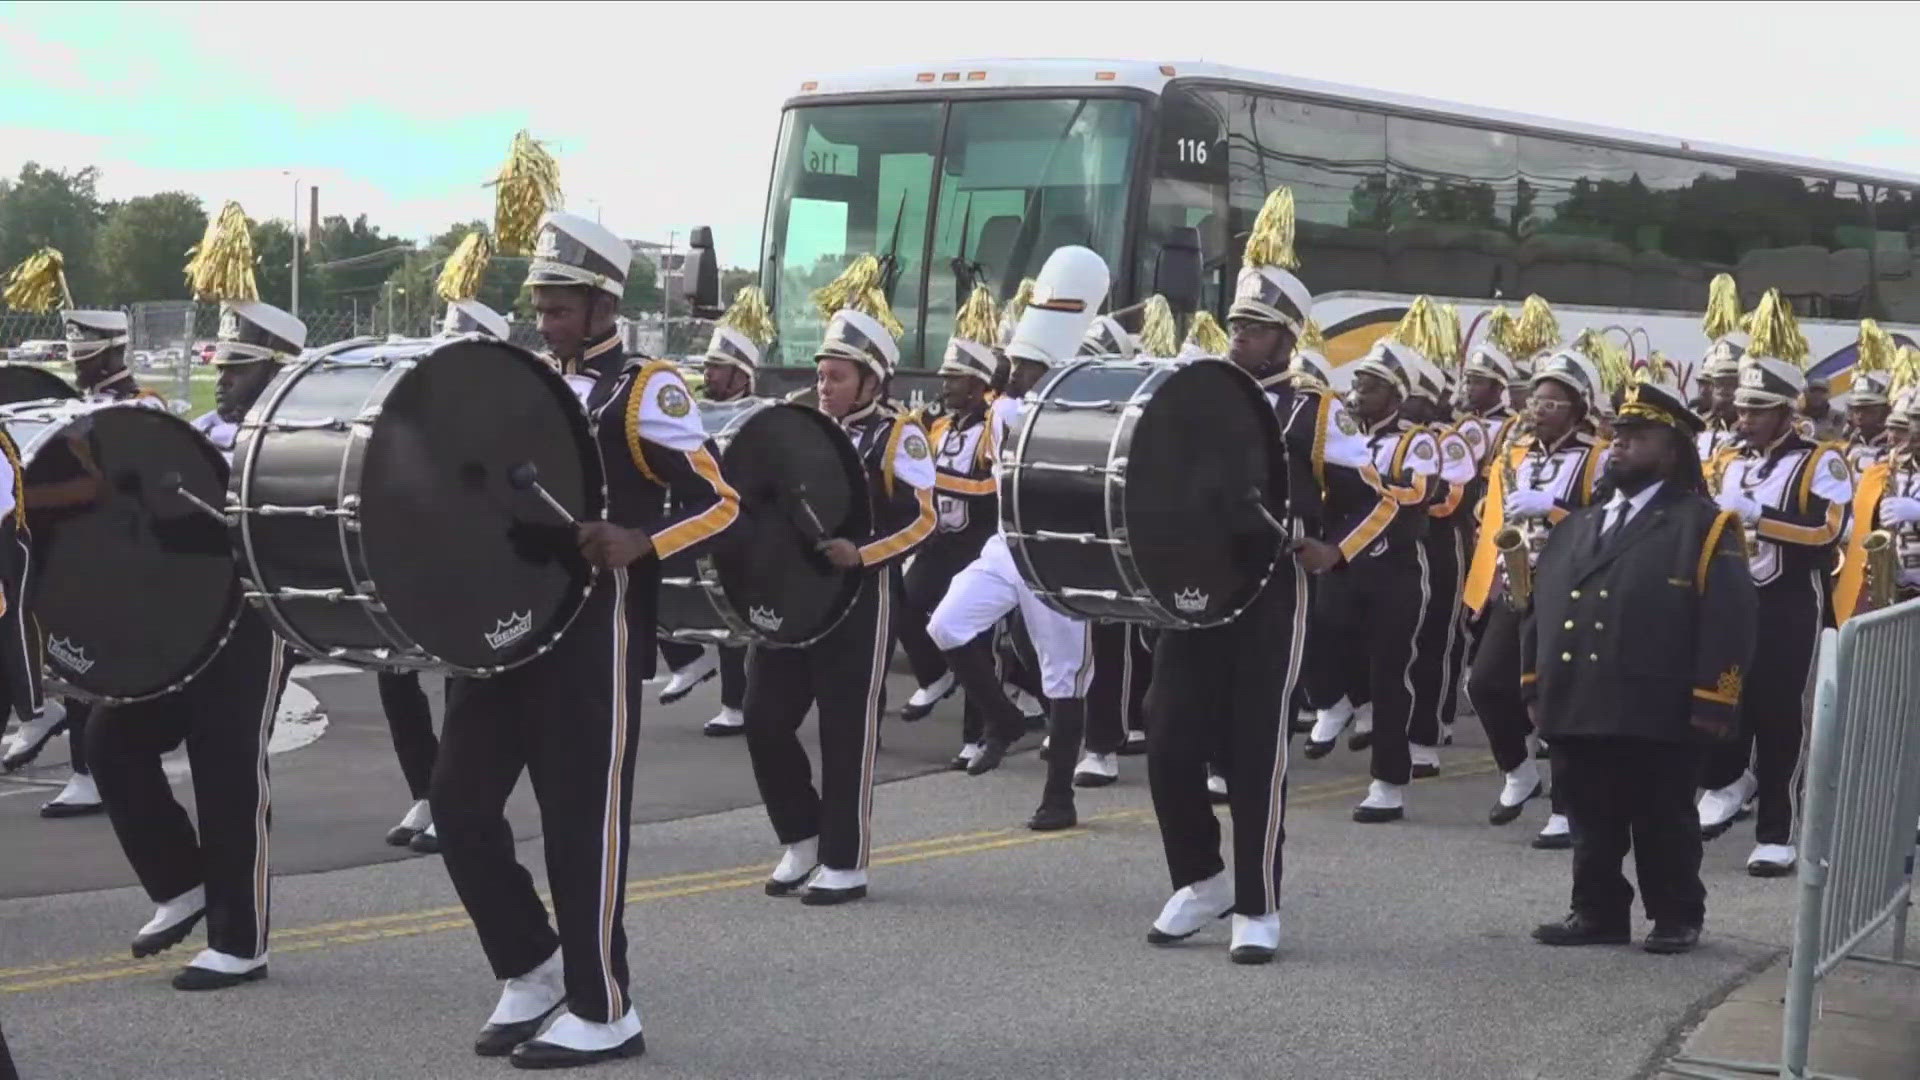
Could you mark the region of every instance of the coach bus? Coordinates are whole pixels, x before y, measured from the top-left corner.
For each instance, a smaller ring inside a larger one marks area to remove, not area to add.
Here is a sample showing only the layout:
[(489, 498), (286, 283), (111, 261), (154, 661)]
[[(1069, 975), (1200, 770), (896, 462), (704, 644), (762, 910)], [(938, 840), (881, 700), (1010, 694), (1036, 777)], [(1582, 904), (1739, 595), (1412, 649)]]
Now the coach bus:
[(1200, 306), (1224, 315), (1247, 231), (1268, 190), (1288, 185), (1298, 205), (1298, 253), (1335, 361), (1353, 360), (1393, 325), (1414, 293), (1459, 304), (1463, 323), (1536, 292), (1551, 300), (1568, 337), (1587, 327), (1608, 328), (1638, 357), (1656, 349), (1688, 366), (1705, 350), (1698, 323), (1712, 276), (1732, 272), (1747, 308), (1770, 286), (1789, 297), (1813, 346), (1815, 368), (1843, 391), (1859, 318), (1875, 316), (1902, 341), (1920, 340), (1920, 176), (1599, 128), (1208, 64), (996, 59), (809, 78), (785, 104), (769, 186), (759, 270), (780, 330), (768, 383), (792, 385), (810, 377), (808, 357), (824, 326), (809, 296), (863, 251), (887, 257), (891, 306), (901, 323), (904, 381), (936, 365), (958, 302), (977, 280), (1005, 299), (1060, 244), (1086, 244), (1112, 267), (1115, 309), (1162, 291), (1183, 317)]

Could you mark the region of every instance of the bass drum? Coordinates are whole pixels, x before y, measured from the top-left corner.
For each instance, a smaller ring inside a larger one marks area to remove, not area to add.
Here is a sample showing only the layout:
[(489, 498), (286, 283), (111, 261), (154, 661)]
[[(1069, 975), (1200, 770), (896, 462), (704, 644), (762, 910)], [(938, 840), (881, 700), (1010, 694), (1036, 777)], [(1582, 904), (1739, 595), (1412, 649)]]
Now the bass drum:
[(78, 390), (57, 374), (33, 364), (13, 362), (0, 362), (0, 406), (22, 402), (75, 399), (80, 397)]
[(859, 535), (871, 527), (865, 472), (854, 445), (838, 424), (814, 408), (763, 399), (701, 404), (702, 419), (718, 450), (724, 476), (740, 497), (741, 519), (715, 542), (714, 549), (689, 563), (673, 560), (663, 567), (658, 620), (664, 636), (683, 642), (802, 647), (825, 637), (850, 611), (860, 586), (860, 573), (832, 567), (815, 549), (820, 536)]
[(182, 488), (211, 507), (221, 504), (228, 479), (227, 461), (191, 424), (163, 409), (135, 403), (20, 404), (0, 410), (0, 421), (20, 450), (34, 555), (27, 601), (42, 631), (49, 682), (87, 700), (119, 704), (155, 697), (183, 686), (215, 657), (239, 614), (240, 595), (232, 552), (221, 524), (177, 494)]
[(288, 642), (307, 654), (374, 668), (428, 670), (483, 677), (516, 666), (549, 649), (580, 611), (595, 574), (577, 551), (574, 528), (536, 495), (509, 480), (530, 465), (542, 486), (577, 520), (599, 519), (605, 504), (604, 484), (585, 414), (571, 389), (545, 362), (517, 346), (469, 335), (451, 339), (342, 342), (283, 371), (247, 415), (236, 443), (228, 503), (245, 591)]
[(1277, 416), (1254, 380), (1229, 362), (1207, 359), (1184, 363), (1090, 358), (1057, 370), (1029, 394), (1002, 473), (1001, 527), (1023, 579), (1049, 607), (1075, 618), (1135, 622), (1171, 629), (1196, 629), (1229, 623), (1258, 595), (1279, 556), (1278, 537), (1259, 510), (1284, 516), (1285, 475)]

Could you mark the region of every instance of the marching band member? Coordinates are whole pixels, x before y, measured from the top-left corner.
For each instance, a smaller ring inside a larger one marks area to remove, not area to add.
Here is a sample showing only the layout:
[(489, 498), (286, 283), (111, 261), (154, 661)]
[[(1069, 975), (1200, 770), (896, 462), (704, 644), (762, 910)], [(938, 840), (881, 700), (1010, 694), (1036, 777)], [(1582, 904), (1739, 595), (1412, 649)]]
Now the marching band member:
[(1465, 419), (1456, 423), (1451, 414), (1451, 382), (1445, 365), (1455, 363), (1457, 339), (1444, 319), (1435, 345), (1442, 351), (1436, 362), (1418, 366), (1413, 390), (1402, 406), (1402, 416), (1433, 434), (1438, 444), (1438, 467), (1431, 481), (1426, 535), (1420, 540), (1427, 570), (1429, 600), (1418, 634), (1412, 681), (1414, 690), (1409, 725), (1411, 777), (1420, 778), (1439, 775), (1438, 748), (1454, 717), (1448, 706), (1457, 697), (1465, 633), (1461, 604), (1468, 538), (1463, 530), (1471, 520), (1464, 508), (1476, 474), (1473, 451), (1463, 432), (1470, 426)]
[[(969, 697), (986, 703), (989, 715), (1006, 716), (1009, 708), (990, 669), (968, 655), (966, 645), (1017, 611), (1034, 647), (1048, 709), (1047, 770), (1041, 803), (1026, 825), (1036, 831), (1060, 830), (1078, 824), (1072, 781), (1086, 722), (1086, 701), (1093, 667), (1088, 625), (1045, 606), (1020, 577), (1004, 535), (997, 528), (985, 541), (978, 557), (957, 574), (928, 621), (928, 634), (947, 655)], [(1008, 391), (1022, 397), (1052, 367), (1072, 359), (1106, 293), (1109, 275), (1104, 262), (1088, 249), (1069, 246), (1050, 254), (1010, 333), (1005, 349), (1011, 365)], [(1008, 744), (990, 734), (967, 771), (976, 775), (997, 765)], [(1002, 444), (1016, 417), (1010, 408), (1004, 414), (1006, 427), (995, 440)]]
[(1803, 392), (1807, 344), (1778, 290), (1769, 290), (1752, 316), (1750, 346), (1742, 360), (1736, 402), (1742, 453), (1722, 474), (1714, 496), (1722, 509), (1734, 512), (1754, 536), (1749, 565), (1759, 592), (1759, 625), (1763, 628), (1746, 674), (1737, 737), (1713, 751), (1698, 812), (1700, 828), (1709, 839), (1724, 833), (1750, 800), (1757, 797), (1756, 845), (1747, 862), (1748, 873), (1765, 878), (1790, 874), (1797, 859), (1792, 839), (1795, 776), (1803, 742), (1802, 698), (1828, 605), (1829, 571), (1853, 493), (1852, 475), (1841, 451), (1810, 441), (1796, 431), (1794, 409)]
[[(1355, 363), (1348, 407), (1368, 439), (1374, 467), (1388, 500), (1377, 502), (1372, 492), (1362, 492), (1360, 505), (1380, 514), (1377, 537), (1363, 551), (1347, 554), (1343, 570), (1320, 581), (1316, 606), (1325, 619), (1315, 627), (1342, 643), (1317, 654), (1315, 700), (1343, 697), (1372, 705), (1371, 785), (1352, 817), (1363, 824), (1404, 818), (1404, 789), (1411, 779), (1409, 724), (1415, 703), (1414, 677), (1419, 632), (1432, 598), (1426, 544), (1431, 486), (1437, 482), (1441, 450), (1436, 437), (1401, 414), (1430, 353), (1439, 352), (1438, 329), (1429, 299), (1417, 297), (1395, 330)], [(1303, 752), (1310, 760), (1326, 756), (1339, 736), (1340, 713), (1329, 709), (1316, 723)], [(1350, 509), (1337, 500), (1329, 509)]]
[[(1863, 319), (1860, 324), (1856, 359), (1847, 396), (1848, 429), (1849, 435), (1846, 452), (1849, 465), (1856, 476), (1889, 453), (1892, 448), (1887, 425), (1891, 412), (1889, 384), (1896, 348), (1892, 337), (1872, 319)], [(1833, 436), (1822, 435), (1823, 440)]]
[[(577, 525), (579, 553), (601, 571), (580, 613), (547, 653), (487, 679), (457, 679), (451, 689), (429, 796), (444, 862), (503, 991), (474, 1048), (482, 1057), (510, 1054), (523, 1067), (567, 1067), (644, 1053), (641, 1019), (629, 995), (625, 929), (622, 922), (635, 751), (643, 681), (651, 674), (660, 560), (709, 544), (738, 519), (738, 498), (720, 472), (676, 365), (625, 356), (615, 322), (632, 254), (626, 243), (600, 225), (571, 214), (552, 212), (540, 218), (527, 278), (541, 333), (558, 368), (582, 394), (605, 475), (607, 518)], [(529, 773), (541, 812), (554, 922), (515, 853), (504, 806), (522, 771)], [(502, 186), (506, 212), (496, 232), (506, 250), (526, 246), (530, 217)], [(523, 133), (508, 166), (539, 153)], [(535, 190), (527, 199), (535, 212), (552, 197)], [(668, 514), (668, 493), (682, 512)]]
[[(1853, 408), (1857, 400), (1851, 390), (1848, 399), (1848, 414), (1843, 414), (1831, 406), (1831, 386), (1827, 376), (1808, 374), (1801, 402), (1803, 434), (1814, 441), (1827, 442), (1842, 440), (1849, 431)], [(1856, 381), (1854, 389), (1860, 388)]]
[[(152, 955), (178, 944), (204, 916), (209, 944), (172, 981), (181, 990), (221, 989), (267, 976), (270, 895), (268, 741), (289, 669), (290, 653), (257, 610), (247, 604), (217, 657), (184, 687), (152, 700), (100, 709), (88, 726), (88, 756), (116, 836), (142, 886), (159, 909), (132, 941), (135, 958)], [(209, 226), (187, 270), (197, 298), (224, 300), (214, 363), (219, 370), (215, 412), (221, 424), (197, 424), (230, 459), (236, 426), (282, 364), (295, 358), (305, 344), (306, 328), (296, 317), (254, 299), (251, 247), (244, 212), (229, 202)], [(184, 742), (190, 764), (199, 828), (172, 795), (160, 757)]]
[[(1524, 562), (1530, 570), (1552, 529), (1572, 511), (1592, 504), (1607, 452), (1587, 421), (1596, 396), (1604, 391), (1598, 370), (1579, 353), (1558, 351), (1540, 362), (1524, 427), (1497, 452), (1487, 471), (1487, 489), (1465, 592), (1468, 609), (1484, 615), (1485, 621), (1466, 687), (1504, 780), (1488, 821), (1501, 826), (1519, 817), (1526, 803), (1543, 792), (1541, 777), (1527, 746), (1531, 724), (1521, 697), (1519, 633), (1528, 598), (1516, 592), (1523, 583), (1510, 575), (1509, 560)], [(1533, 846), (1563, 849), (1571, 844), (1568, 823), (1557, 806)], [(1558, 338), (1543, 303), (1534, 317), (1533, 340)], [(1503, 528), (1517, 528), (1522, 548), (1504, 557), (1495, 542)]]
[[(925, 430), (886, 407), (883, 389), (898, 362), (895, 323), (879, 287), (880, 268), (873, 256), (861, 256), (833, 283), (815, 295), (831, 319), (816, 358), (819, 409), (842, 425), (866, 466), (873, 532), (863, 537), (821, 537), (821, 551), (835, 566), (861, 574), (860, 590), (852, 610), (826, 637), (804, 648), (759, 650), (751, 667), (745, 705), (746, 737), (756, 779), (776, 835), (786, 849), (765, 885), (770, 896), (799, 892), (805, 905), (833, 905), (867, 896), (872, 788), (882, 688), (891, 642), (891, 567), (921, 544), (934, 529), (935, 468)], [(796, 729), (817, 703), (821, 752), (821, 784), (817, 790)]]
[(1736, 413), (1734, 397), (1738, 382), (1741, 362), (1749, 341), (1748, 335), (1740, 329), (1742, 321), (1735, 281), (1729, 274), (1719, 274), (1712, 280), (1702, 328), (1710, 344), (1700, 366), (1701, 378), (1707, 388), (1711, 411), (1705, 416), (1705, 429), (1695, 438), (1710, 488), (1714, 487), (1719, 471), (1739, 453), (1735, 429)]
[[(774, 326), (763, 295), (756, 286), (744, 286), (737, 292), (733, 302), (717, 322), (703, 358), (702, 396), (712, 402), (742, 401), (753, 396), (758, 365), (764, 348), (772, 342)], [(750, 646), (721, 645), (716, 648), (719, 670), (721, 711), (703, 725), (703, 734), (713, 737), (736, 735), (745, 732), (744, 706)]]
[(1868, 576), (1866, 540), (1875, 529), (1891, 533), (1895, 577), (1890, 591), (1896, 603), (1920, 595), (1920, 441), (1913, 436), (1913, 420), (1920, 411), (1920, 394), (1912, 388), (1920, 379), (1920, 352), (1908, 347), (1900, 349), (1893, 380), (1895, 404), (1887, 421), (1888, 449), (1860, 472), (1852, 507), (1846, 556), (1836, 586), (1834, 607), (1839, 623), (1866, 609)]
[(1565, 946), (1627, 942), (1633, 891), (1620, 872), (1628, 848), (1634, 852), (1643, 905), (1653, 926), (1643, 945), (1651, 953), (1681, 953), (1696, 946), (1705, 915), (1705, 889), (1700, 880), (1701, 840), (1691, 807), (1705, 745), (1730, 731), (1754, 637), (1755, 594), (1746, 567), (1738, 522), (1706, 498), (1693, 437), (1705, 426), (1689, 409), (1661, 361), (1657, 360), (1622, 405), (1608, 467), (1611, 494), (1605, 505), (1577, 510), (1552, 532), (1540, 557), (1522, 645), (1524, 696), (1551, 744), (1555, 787), (1575, 824), (1570, 915), (1533, 931), (1542, 944)]

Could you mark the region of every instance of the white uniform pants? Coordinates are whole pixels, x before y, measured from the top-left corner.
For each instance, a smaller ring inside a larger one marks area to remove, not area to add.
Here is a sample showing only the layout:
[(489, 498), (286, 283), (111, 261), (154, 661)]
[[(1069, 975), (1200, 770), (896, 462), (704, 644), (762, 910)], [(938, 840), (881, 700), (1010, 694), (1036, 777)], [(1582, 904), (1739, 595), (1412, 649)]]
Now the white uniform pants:
[(1043, 692), (1049, 699), (1084, 698), (1093, 670), (1090, 634), (1086, 623), (1058, 613), (1041, 602), (1019, 575), (1004, 538), (997, 533), (987, 540), (979, 556), (955, 576), (945, 595), (930, 617), (927, 633), (942, 652), (958, 648), (988, 630), (1017, 607), (1021, 613), (1039, 661)]

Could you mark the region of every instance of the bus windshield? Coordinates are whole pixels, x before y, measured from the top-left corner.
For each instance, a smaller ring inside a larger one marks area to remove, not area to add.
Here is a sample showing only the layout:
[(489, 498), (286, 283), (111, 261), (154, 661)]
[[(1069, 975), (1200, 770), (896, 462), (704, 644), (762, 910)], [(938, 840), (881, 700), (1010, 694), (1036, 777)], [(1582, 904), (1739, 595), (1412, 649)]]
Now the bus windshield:
[(954, 100), (808, 106), (790, 109), (784, 115), (769, 197), (761, 267), (780, 336), (768, 363), (804, 365), (822, 336), (825, 320), (810, 298), (860, 254), (875, 253), (887, 264), (889, 302), (903, 329), (900, 342), (903, 368), (921, 368), (943, 348), (958, 304), (976, 280), (1004, 301), (1056, 246), (1089, 245), (1120, 273), (1141, 106), (1131, 99), (1079, 98)]

